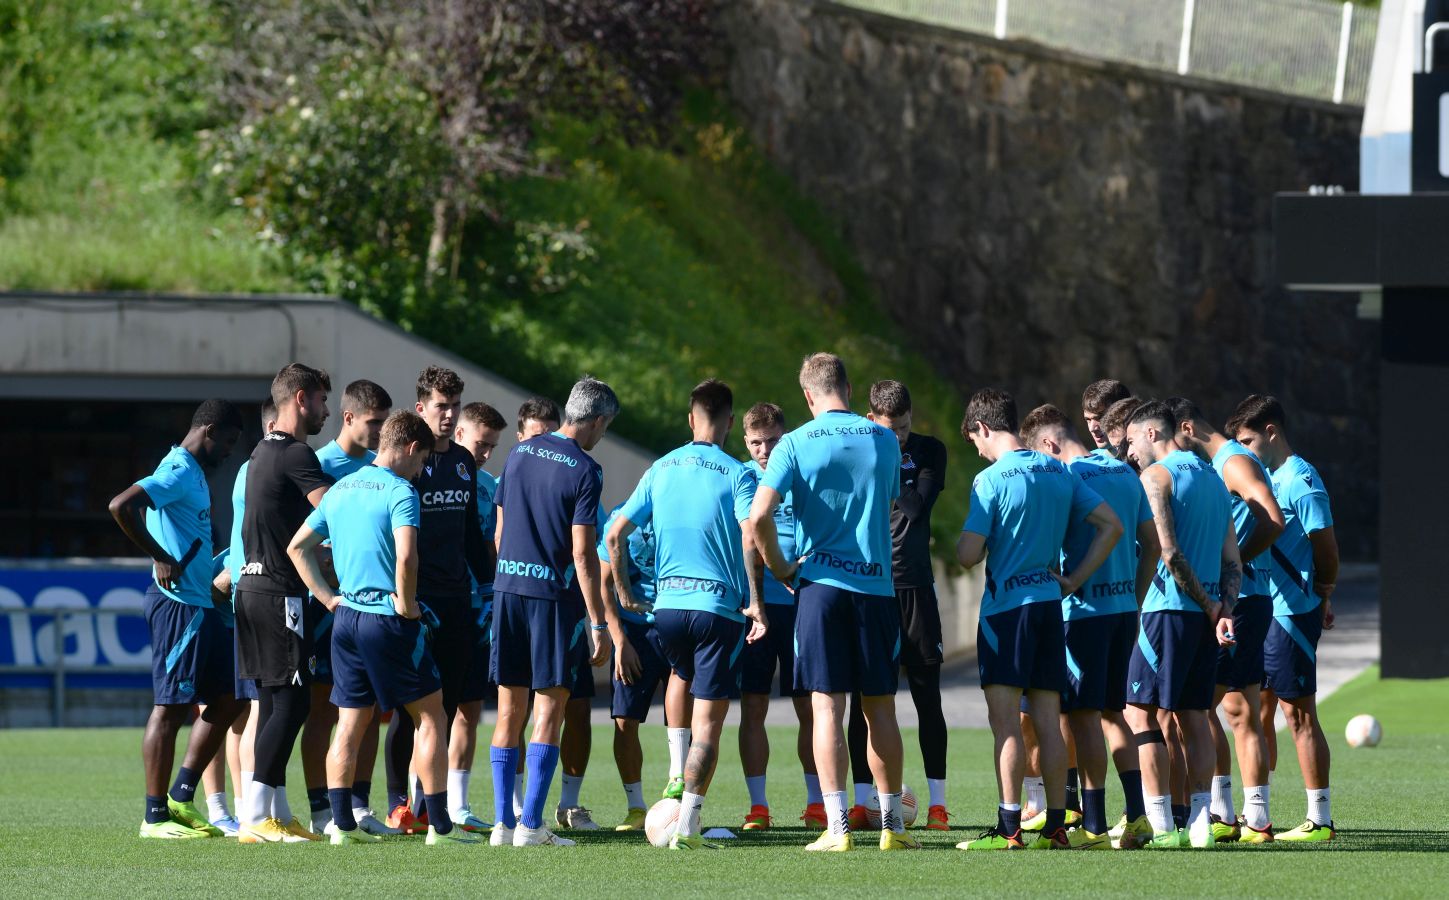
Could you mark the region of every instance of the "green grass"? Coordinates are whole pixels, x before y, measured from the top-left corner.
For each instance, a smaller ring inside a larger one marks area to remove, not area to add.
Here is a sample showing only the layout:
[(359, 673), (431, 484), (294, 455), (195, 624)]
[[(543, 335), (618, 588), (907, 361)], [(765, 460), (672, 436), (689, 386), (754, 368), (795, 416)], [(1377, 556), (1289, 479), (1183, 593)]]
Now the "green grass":
[[(1126, 896), (1436, 896), (1449, 876), (1449, 833), (1437, 818), (1449, 732), (1449, 682), (1379, 681), (1372, 670), (1323, 704), (1333, 750), (1334, 805), (1340, 838), (1327, 846), (1232, 847), (1216, 853), (988, 854), (967, 856), (949, 848), (985, 825), (994, 807), (989, 733), (958, 729), (951, 734), (951, 805), (959, 828), (948, 835), (922, 832), (927, 851), (883, 856), (870, 849), (822, 858), (801, 852), (809, 836), (792, 825), (803, 795), (788, 729), (773, 729), (772, 798), (785, 827), (730, 843), (723, 853), (682, 856), (654, 850), (640, 836), (606, 833), (584, 838), (574, 850), (516, 852), (485, 847), (440, 858), (411, 838), (341, 851), (325, 846), (242, 847), (226, 840), (177, 844), (143, 842), (134, 837), (141, 806), (136, 729), (0, 731), (5, 777), (0, 780), (0, 878), (17, 896), (174, 895), (186, 889), (223, 890), (249, 897), (399, 893), (415, 896), (479, 896), (506, 882), (508, 895), (674, 896), (691, 891), (733, 896), (963, 894), (1000, 896), (1030, 890)], [(705, 825), (737, 826), (747, 804), (729, 726), (718, 777), (705, 809)], [(613, 773), (608, 730), (598, 726), (584, 800), (606, 824), (623, 814), (622, 796)], [(1283, 828), (1298, 823), (1305, 807), (1296, 765), (1287, 752), (1274, 779), (1273, 818)], [(1342, 739), (1343, 722), (1365, 710), (1383, 720), (1385, 741), (1374, 750), (1348, 750)], [(662, 727), (645, 726), (646, 787), (652, 795), (664, 782)], [(490, 792), (486, 770), (474, 782), (475, 807), (486, 806)], [(923, 786), (918, 753), (907, 753), (907, 783)], [(303, 806), (300, 771), (292, 771), (293, 805)], [(1121, 802), (1114, 783), (1108, 804)]]

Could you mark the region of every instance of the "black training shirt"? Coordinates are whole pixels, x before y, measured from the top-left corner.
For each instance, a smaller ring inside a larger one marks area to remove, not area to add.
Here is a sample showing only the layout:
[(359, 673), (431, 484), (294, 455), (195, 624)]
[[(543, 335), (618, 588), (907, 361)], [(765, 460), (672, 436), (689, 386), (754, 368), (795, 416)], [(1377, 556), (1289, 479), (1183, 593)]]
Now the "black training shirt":
[(307, 444), (285, 433), (273, 431), (259, 442), (251, 455), (247, 473), (242, 538), (245, 561), (237, 589), (286, 596), (300, 596), (308, 593), (287, 552), (290, 542), (313, 508), (307, 497), (319, 487), (329, 487), (335, 481), (323, 472), (315, 453)]
[(476, 465), (471, 453), (454, 442), (444, 451), (431, 453), (413, 483), (420, 495), (421, 521), (418, 538), (419, 565), (417, 593), (421, 596), (450, 596), (471, 597), (470, 569), (480, 584), (494, 579), (485, 559), (486, 549), (477, 511), (478, 495)]
[(911, 432), (908, 436), (902, 451), (900, 475), (900, 494), (892, 506), (891, 519), (893, 577), (896, 588), (926, 586), (934, 583), (930, 552), (931, 512), (944, 486), (947, 455), (945, 445), (936, 438)]

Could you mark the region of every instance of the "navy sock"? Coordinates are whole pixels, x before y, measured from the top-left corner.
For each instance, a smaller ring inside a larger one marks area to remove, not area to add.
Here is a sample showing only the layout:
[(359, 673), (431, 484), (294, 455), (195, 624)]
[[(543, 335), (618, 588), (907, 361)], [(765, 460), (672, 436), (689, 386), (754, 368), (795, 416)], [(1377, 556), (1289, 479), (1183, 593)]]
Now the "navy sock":
[(371, 786), (371, 781), (354, 781), (353, 785), (351, 789), (352, 799), (351, 803), (354, 808), (360, 808), (364, 809), (370, 806), (369, 798)]
[(426, 811), (427, 808), (425, 802), (426, 795), (420, 778), (415, 777), (412, 797), (416, 798), (418, 809), (414, 810), (415, 814)]
[(347, 831), (356, 830), (357, 824), (352, 809), (352, 790), (348, 788), (332, 788), (323, 790), (330, 805), (334, 824), (340, 830)]
[(1081, 803), (1079, 797), (1079, 788), (1078, 769), (1074, 767), (1067, 770), (1066, 785), (1066, 809), (1082, 813)]
[(390, 811), (399, 807), (408, 805), (406, 785), (394, 785), (390, 782), (387, 787), (388, 809)]
[(442, 793), (424, 795), (426, 809), (430, 826), (437, 834), (442, 835), (450, 833), (453, 828), (453, 824), (447, 809), (447, 795), (446, 791)]
[(1106, 833), (1107, 829), (1105, 798), (1106, 789), (1086, 789), (1082, 791), (1083, 825), (1086, 831), (1098, 835)]
[(1137, 770), (1119, 771), (1119, 779), (1124, 793), (1125, 813), (1129, 822), (1146, 815), (1142, 787), (1141, 771)]
[(1049, 836), (1053, 834), (1059, 829), (1063, 828), (1065, 823), (1065, 809), (1053, 809), (1049, 807), (1046, 812), (1045, 820), (1042, 832), (1043, 835)]
[(1187, 806), (1173, 804), (1171, 808), (1174, 822), (1176, 828), (1181, 829), (1185, 828), (1187, 819), (1191, 808)]
[(490, 747), (490, 760), (493, 776), (495, 807), (495, 822), (509, 828), (515, 828), (517, 823), (513, 807), (514, 788), (517, 775), (516, 771), (519, 755), (518, 749), (513, 747), (502, 748)]
[(1009, 810), (998, 806), (998, 831), (1005, 835), (1011, 835), (1016, 833), (1020, 830), (1021, 816), (1021, 809)]
[(144, 820), (148, 824), (155, 824), (168, 821), (171, 817), (165, 797), (154, 797), (147, 794)]
[(189, 802), (193, 800), (199, 779), (199, 773), (182, 766), (178, 771), (174, 782), (170, 790), (170, 796), (178, 802)]
[(310, 808), (313, 813), (328, 810), (329, 804), (330, 792), (328, 788), (324, 787), (313, 788), (309, 786), (307, 793)]
[(522, 824), (526, 827), (537, 829), (543, 825), (543, 810), (559, 759), (560, 751), (559, 746), (540, 743), (529, 743), (526, 755), (527, 777)]

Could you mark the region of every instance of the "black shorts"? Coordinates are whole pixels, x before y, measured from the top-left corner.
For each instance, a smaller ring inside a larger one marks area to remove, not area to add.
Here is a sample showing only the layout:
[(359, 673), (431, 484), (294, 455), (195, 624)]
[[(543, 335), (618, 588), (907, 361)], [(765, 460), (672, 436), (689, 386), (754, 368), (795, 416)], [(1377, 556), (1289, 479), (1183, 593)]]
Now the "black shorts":
[(419, 595), (417, 601), (437, 617), (438, 625), (430, 630), (428, 637), (428, 649), (437, 667), (445, 707), (454, 708), (468, 698), (465, 690), (472, 658), (478, 638), (476, 616), (469, 593), (453, 596)]
[(1068, 673), (1068, 689), (1064, 695), (1062, 712), (1079, 710), (1122, 711), (1125, 707), (1129, 665), (1137, 637), (1138, 615), (1135, 611), (1074, 618), (1065, 621), (1066, 658)]
[(900, 662), (902, 666), (909, 668), (920, 666), (940, 666), (943, 662), (943, 637), (939, 608), (934, 585), (928, 585), (916, 587), (898, 587), (895, 593), (900, 606), (901, 620), (901, 643)]
[(1260, 595), (1240, 598), (1232, 614), (1232, 628), (1235, 644), (1218, 649), (1216, 684), (1240, 692), (1245, 686), (1262, 684), (1265, 672), (1265, 644), (1272, 619), (1272, 602), (1270, 597)]
[(311, 641), (305, 611), (307, 596), (286, 596), (237, 589), (235, 596), (236, 612), (237, 674), (241, 679), (253, 679), (259, 687), (278, 687), (310, 683)]
[(476, 594), (472, 612), (474, 624), (473, 649), (463, 690), (462, 702), (497, 702), (497, 685), (488, 677), (491, 651), (491, 616), (493, 596), (490, 592), (479, 600)]
[(808, 696), (809, 692), (797, 689), (794, 682), (796, 606), (781, 604), (767, 604), (765, 608), (769, 626), (765, 638), (753, 644), (747, 643), (742, 653), (741, 692), (769, 695), (777, 667), (779, 672), (779, 697)]
[(1064, 693), (1068, 686), (1065, 631), (1061, 602), (1054, 600), (1033, 602), (979, 618), (977, 646), (980, 682), (983, 686), (1002, 685), (1029, 690), (1046, 690)]

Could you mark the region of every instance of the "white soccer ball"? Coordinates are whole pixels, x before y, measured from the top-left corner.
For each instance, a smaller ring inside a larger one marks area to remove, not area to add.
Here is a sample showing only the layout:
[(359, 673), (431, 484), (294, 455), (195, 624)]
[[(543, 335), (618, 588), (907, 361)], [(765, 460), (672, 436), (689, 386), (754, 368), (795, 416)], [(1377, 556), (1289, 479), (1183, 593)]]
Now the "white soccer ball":
[(645, 830), (648, 839), (653, 846), (660, 848), (667, 848), (677, 829), (681, 805), (679, 799), (665, 798), (654, 804), (646, 815)]
[(1373, 747), (1378, 745), (1382, 736), (1382, 729), (1378, 719), (1365, 713), (1352, 718), (1347, 724), (1345, 735), (1348, 744), (1352, 747)]
[(902, 791), (902, 814), (905, 826), (910, 827), (916, 822), (918, 815), (918, 799), (912, 790), (907, 786), (903, 786)]

